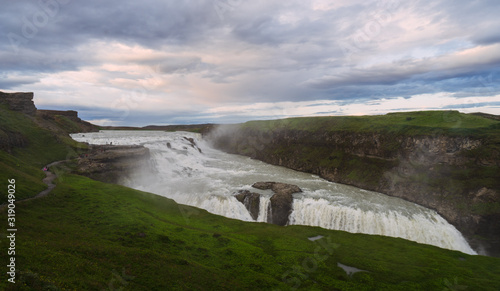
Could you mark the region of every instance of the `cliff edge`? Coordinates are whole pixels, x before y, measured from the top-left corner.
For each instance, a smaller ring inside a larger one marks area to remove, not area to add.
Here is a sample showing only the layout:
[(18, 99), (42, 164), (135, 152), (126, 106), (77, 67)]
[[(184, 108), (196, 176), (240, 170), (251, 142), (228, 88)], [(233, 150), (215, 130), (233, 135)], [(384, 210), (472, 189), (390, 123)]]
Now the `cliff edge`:
[(21, 112), (28, 115), (33, 116), (36, 114), (37, 110), (33, 101), (34, 92), (26, 92), (6, 93), (0, 91), (0, 103), (6, 104), (10, 110), (17, 111)]

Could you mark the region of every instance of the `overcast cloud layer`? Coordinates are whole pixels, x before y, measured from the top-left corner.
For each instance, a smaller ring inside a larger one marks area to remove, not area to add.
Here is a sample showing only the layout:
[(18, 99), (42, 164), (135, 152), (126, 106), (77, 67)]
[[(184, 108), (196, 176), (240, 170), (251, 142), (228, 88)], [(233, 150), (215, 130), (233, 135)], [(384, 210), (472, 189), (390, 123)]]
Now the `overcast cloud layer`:
[(37, 108), (51, 109), (78, 110), (83, 119), (102, 125), (138, 125), (216, 122), (220, 123), (294, 116), (372, 114), (380, 114), (392, 111), (451, 109), (469, 112), (500, 113), (500, 6), (497, 0), (464, 1), (454, 0), (423, 1), (347, 0), (328, 1), (200, 0), (185, 1), (145, 0), (82, 1), (68, 0), (11, 1), (1, 0), (0, 19), (0, 91), (33, 91)]

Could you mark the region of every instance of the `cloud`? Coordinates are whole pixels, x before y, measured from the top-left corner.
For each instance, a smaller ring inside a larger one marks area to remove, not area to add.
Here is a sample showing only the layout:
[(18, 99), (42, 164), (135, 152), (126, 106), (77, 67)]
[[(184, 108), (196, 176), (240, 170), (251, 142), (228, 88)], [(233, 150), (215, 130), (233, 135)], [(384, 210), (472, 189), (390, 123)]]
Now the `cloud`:
[(395, 84), (412, 79), (439, 80), (453, 78), (459, 76), (477, 74), (478, 71), (487, 70), (494, 70), (500, 62), (500, 44), (485, 46), (480, 46), (456, 52), (446, 55), (442, 55), (430, 58), (418, 59), (403, 59), (387, 63), (379, 64), (368, 67), (354, 68), (338, 72), (332, 76), (326, 76), (319, 79), (306, 81), (304, 85), (322, 89), (336, 86), (386, 84)]
[(17, 87), (25, 85), (30, 85), (35, 83), (38, 82), (38, 79), (30, 77), (27, 77), (15, 75), (9, 75), (5, 76), (5, 75), (0, 77), (0, 88), (2, 88), (2, 90), (10, 90)]
[[(352, 106), (358, 106), (363, 113), (370, 111), (362, 104), (369, 103), (374, 112), (383, 111), (377, 104), (388, 104), (389, 100), (407, 101), (393, 108), (425, 108), (410, 100), (425, 100), (421, 96), (433, 96), (445, 106), (453, 106), (468, 98), (476, 98), (484, 110), (500, 114), (494, 101), (481, 101), (497, 97), (500, 90), (500, 39), (497, 34), (500, 29), (500, 7), (494, 0), (476, 1), (455, 1), (449, 0), (408, 2), (392, 0), (352, 1), (248, 1), (206, 0), (194, 1), (124, 0), (100, 1), (46, 0), (42, 1), (5, 1), (0, 12), (0, 66), (2, 70), (0, 90), (34, 91), (36, 102), (45, 108), (60, 107), (96, 108), (100, 113), (86, 109), (84, 115), (95, 120), (108, 120), (116, 124), (144, 122), (232, 121), (253, 118), (303, 115), (340, 114), (355, 111)], [(128, 111), (129, 118), (122, 118), (118, 111)]]

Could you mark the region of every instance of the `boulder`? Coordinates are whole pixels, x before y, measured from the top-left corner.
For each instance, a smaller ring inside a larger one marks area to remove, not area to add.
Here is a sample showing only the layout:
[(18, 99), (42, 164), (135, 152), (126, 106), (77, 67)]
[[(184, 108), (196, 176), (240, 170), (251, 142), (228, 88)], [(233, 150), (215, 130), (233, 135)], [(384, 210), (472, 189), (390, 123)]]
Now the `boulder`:
[(193, 138), (184, 137), (182, 137), (186, 140), (190, 142), (191, 147), (197, 149), (201, 154), (202, 152), (202, 151), (197, 145)]
[(237, 192), (239, 193), (235, 195), (234, 195), (237, 200), (244, 204), (253, 219), (255, 220), (257, 219), (259, 214), (260, 198), (260, 194), (248, 191), (249, 190), (241, 190)]
[(254, 184), (253, 183), (252, 187), (263, 190), (270, 189), (275, 193), (270, 200), (270, 206), (268, 210), (268, 220), (267, 222), (283, 226), (288, 224), (289, 220), (289, 216), (292, 211), (293, 202), (293, 198), (292, 194), (297, 193), (302, 191), (298, 186), (289, 184), (273, 182), (258, 182)]
[(257, 182), (252, 185), (252, 187), (259, 189), (264, 190), (270, 189), (277, 194), (281, 193), (284, 194), (290, 194), (302, 192), (302, 191), (298, 186), (290, 184), (275, 182)]

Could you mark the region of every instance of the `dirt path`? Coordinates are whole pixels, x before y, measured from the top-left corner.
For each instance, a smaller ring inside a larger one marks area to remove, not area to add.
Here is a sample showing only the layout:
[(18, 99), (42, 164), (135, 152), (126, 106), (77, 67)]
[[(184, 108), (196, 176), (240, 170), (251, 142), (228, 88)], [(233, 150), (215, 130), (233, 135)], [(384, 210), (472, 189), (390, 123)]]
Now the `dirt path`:
[(48, 194), (54, 189), (56, 185), (52, 183), (57, 177), (57, 175), (47, 170), (46, 173), (45, 171), (46, 176), (43, 180), (44, 183), (47, 184), (48, 188), (42, 191), (35, 196), (31, 198), (25, 199), (26, 200), (34, 199), (46, 196)]
[[(48, 170), (46, 172), (45, 170), (46, 177), (42, 180), (46, 185), (47, 183), (48, 188), (42, 191), (35, 196), (31, 198), (28, 198), (20, 201), (26, 201), (43, 197), (49, 194), (56, 186), (56, 185), (52, 183), (57, 177), (57, 175)], [(66, 160), (60, 160), (62, 161), (57, 161), (50, 164), (45, 167), (48, 169), (53, 166), (57, 165), (61, 163), (66, 162)]]
[[(45, 196), (49, 194), (56, 186), (57, 185), (52, 183), (57, 177), (57, 175), (51, 171), (47, 170), (48, 171), (45, 171), (46, 176), (42, 181), (48, 186), (47, 189), (43, 190), (33, 197), (28, 198), (16, 201), (16, 204), (20, 202), (27, 201), (40, 198)], [(57, 161), (49, 164), (45, 167), (48, 169), (51, 167), (67, 161), (68, 160), (60, 160), (62, 161)], [(5, 204), (0, 205), (0, 211), (2, 211), (7, 208), (7, 203), (3, 203)]]

